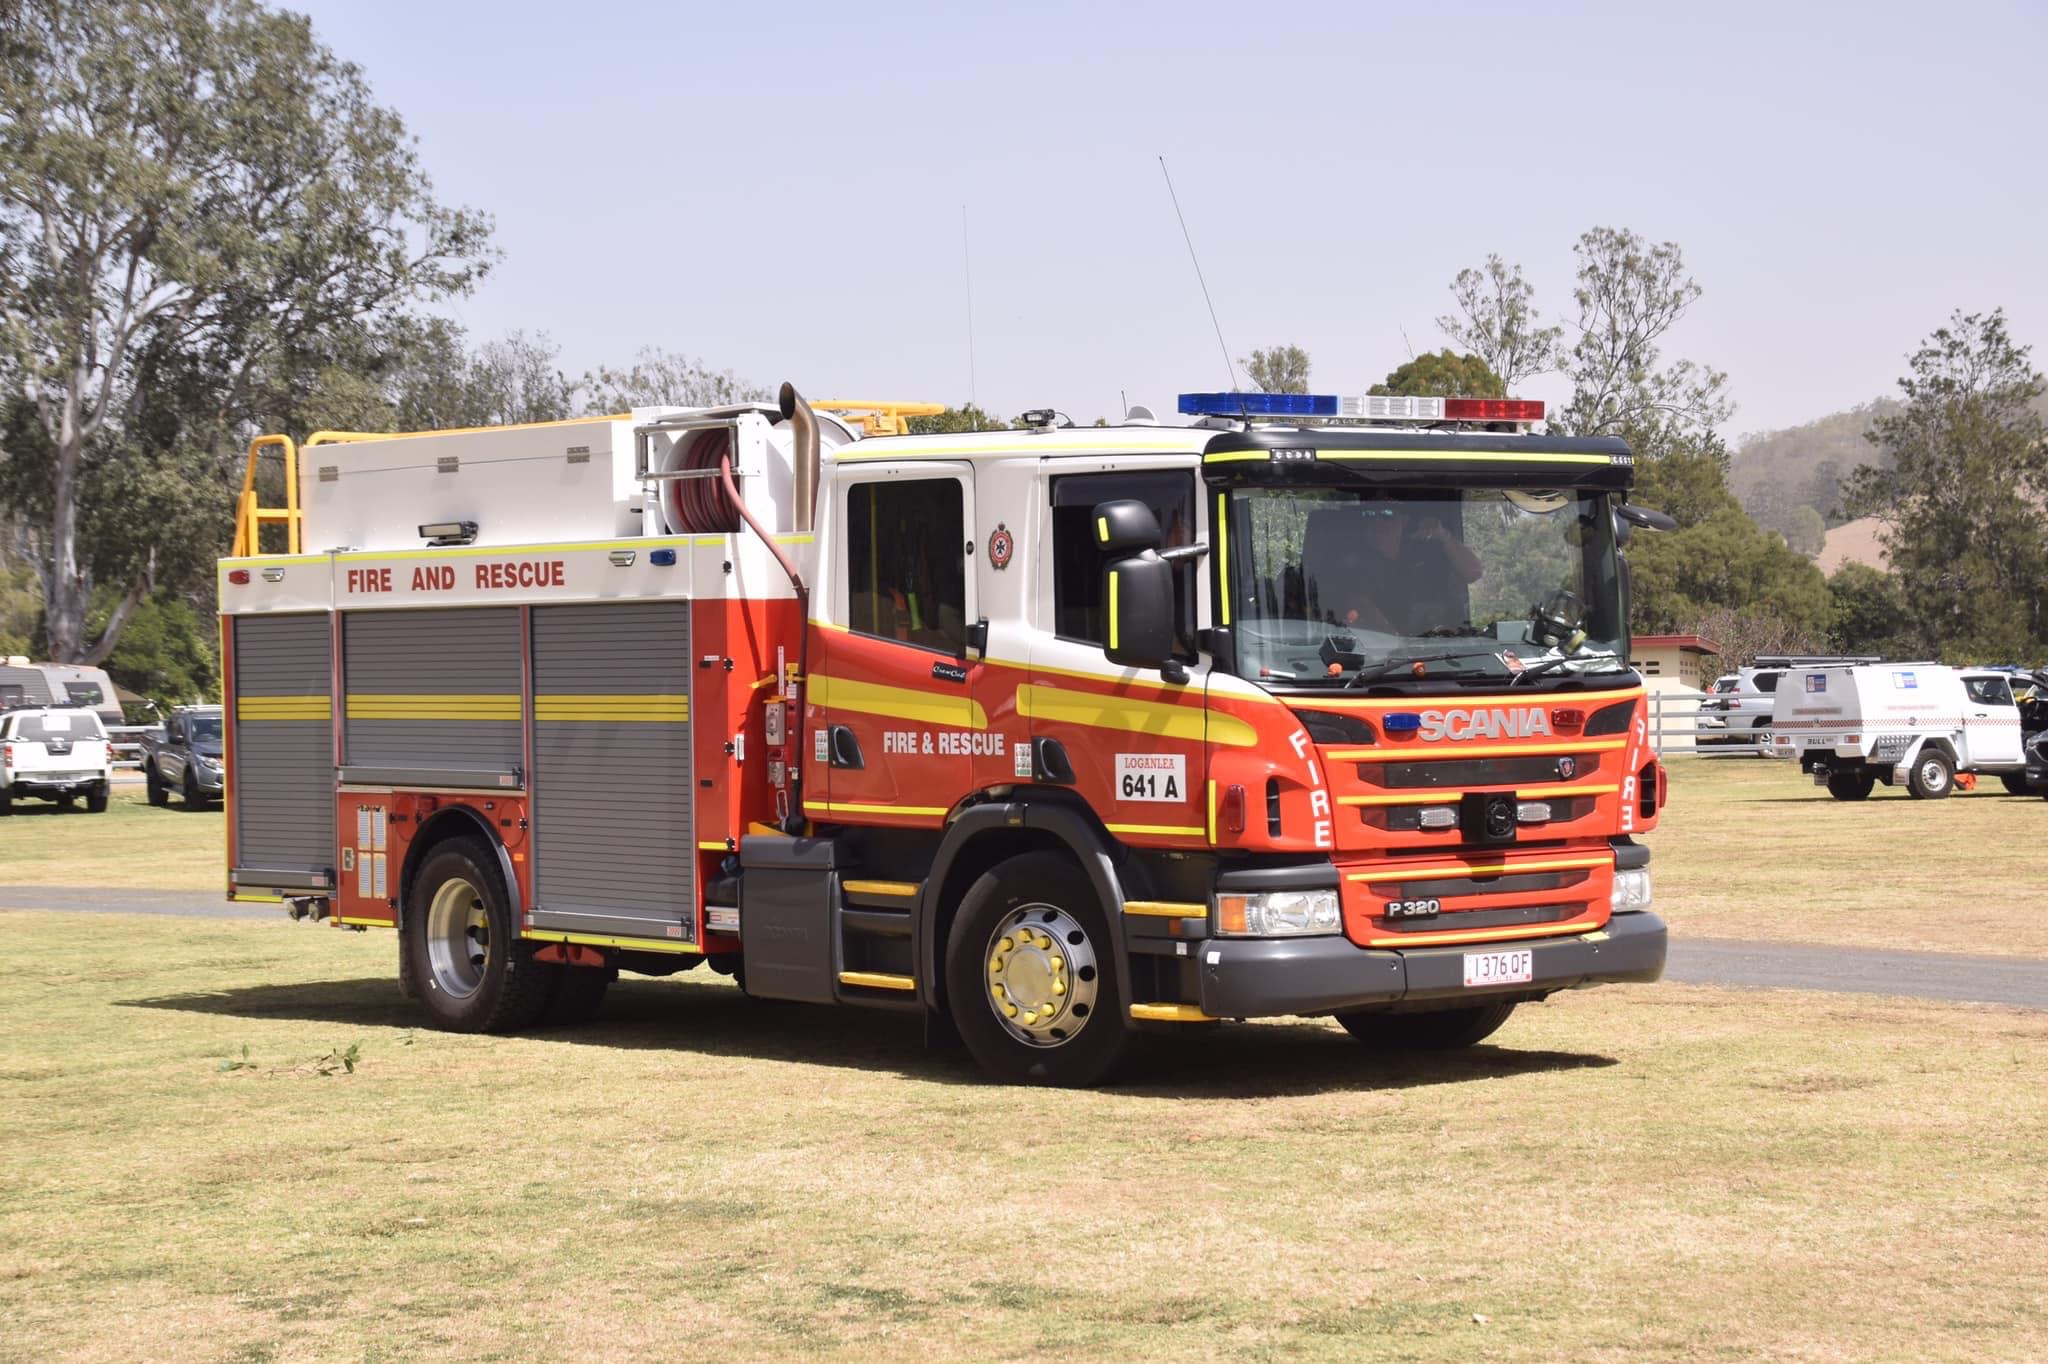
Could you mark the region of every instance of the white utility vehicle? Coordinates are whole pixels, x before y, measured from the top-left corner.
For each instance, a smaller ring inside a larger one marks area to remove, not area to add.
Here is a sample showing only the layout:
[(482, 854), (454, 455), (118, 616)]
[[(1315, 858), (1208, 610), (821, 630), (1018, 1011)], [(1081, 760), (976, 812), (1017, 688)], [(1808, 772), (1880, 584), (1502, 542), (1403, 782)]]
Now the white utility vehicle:
[(2009, 791), (2024, 790), (2021, 717), (2006, 672), (1918, 662), (1792, 669), (1779, 683), (1769, 751), (1780, 758), (1794, 758), (1839, 800), (1866, 799), (1876, 783), (1904, 783), (1914, 798), (1935, 799), (1949, 795), (1958, 771), (1998, 775)]
[(13, 802), (21, 797), (40, 797), (67, 806), (82, 795), (90, 812), (103, 812), (107, 807), (111, 778), (111, 758), (106, 733), (96, 712), (88, 709), (26, 708), (0, 713), (0, 816), (11, 814)]

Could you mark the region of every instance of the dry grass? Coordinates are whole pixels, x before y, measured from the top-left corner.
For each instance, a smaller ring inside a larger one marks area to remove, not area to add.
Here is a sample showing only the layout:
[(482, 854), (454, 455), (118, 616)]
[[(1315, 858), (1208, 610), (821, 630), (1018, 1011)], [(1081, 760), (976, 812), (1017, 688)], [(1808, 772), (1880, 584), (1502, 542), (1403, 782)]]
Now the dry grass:
[(1899, 789), (1881, 787), (1865, 802), (1837, 802), (1789, 762), (1746, 758), (1683, 758), (1672, 762), (1671, 803), (1656, 833), (1649, 835), (1658, 905), (1676, 932), (1692, 936), (1809, 942), (2000, 955), (2048, 956), (2048, 800), (2008, 796), (1994, 779), (1941, 801), (1916, 801)]
[(115, 785), (106, 812), (86, 814), (82, 803), (68, 810), (44, 801), (23, 801), (0, 824), (0, 885), (28, 885), (225, 891), (224, 817), (218, 804), (189, 812), (176, 797), (168, 808), (149, 807), (141, 784)]
[[(1520, 1012), (1492, 1045), (1442, 1060), (1376, 1060), (1322, 1023), (1242, 1027), (1177, 1043), (1134, 1089), (1065, 1095), (984, 1086), (963, 1059), (923, 1051), (914, 1024), (895, 1017), (756, 1003), (711, 981), (627, 982), (600, 1027), (502, 1040), (423, 1032), (391, 983), (391, 938), (265, 923), (0, 913), (0, 940), (13, 967), (0, 1012), (0, 1357), (184, 1359), (538, 1357), (1413, 1359), (2016, 1359), (2048, 1357), (2048, 1015), (2005, 1010), (1664, 986), (1586, 993)], [(320, 1075), (316, 1058), (356, 1042), (357, 1072)]]

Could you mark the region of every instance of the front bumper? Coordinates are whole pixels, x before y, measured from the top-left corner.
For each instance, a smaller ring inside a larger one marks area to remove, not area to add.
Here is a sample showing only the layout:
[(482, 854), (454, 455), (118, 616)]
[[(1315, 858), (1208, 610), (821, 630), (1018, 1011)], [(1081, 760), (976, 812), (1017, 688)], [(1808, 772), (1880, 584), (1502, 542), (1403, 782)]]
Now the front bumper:
[(220, 769), (209, 771), (205, 766), (194, 763), (187, 768), (193, 775), (196, 786), (203, 792), (214, 794), (220, 794), (224, 787), (224, 770)]
[[(1652, 912), (1617, 914), (1603, 930), (1567, 937), (1410, 949), (1361, 949), (1342, 936), (1289, 939), (1211, 939), (1200, 946), (1199, 1007), (1211, 1018), (1311, 1015), (1358, 1007), (1507, 996), (1523, 997), (1600, 984), (1658, 981), (1664, 970), (1668, 936), (1665, 922)], [(1463, 958), (1467, 953), (1523, 949), (1532, 952), (1532, 980), (1498, 987), (1466, 988)]]

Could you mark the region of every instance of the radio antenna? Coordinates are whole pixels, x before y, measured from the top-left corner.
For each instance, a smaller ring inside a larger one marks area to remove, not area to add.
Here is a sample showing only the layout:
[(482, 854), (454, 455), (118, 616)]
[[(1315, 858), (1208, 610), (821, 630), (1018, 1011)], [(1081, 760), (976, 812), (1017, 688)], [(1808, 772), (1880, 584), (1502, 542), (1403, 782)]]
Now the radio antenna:
[(1198, 279), (1226, 365), (1226, 372), (1231, 391), (1238, 391), (1239, 386), (1234, 363), (1224, 339), (1199, 261), (1165, 161), (1162, 154), (1158, 159)]
[(963, 261), (965, 277), (966, 295), (967, 346), (970, 374), (970, 405), (978, 407), (978, 399), (973, 321), (971, 257), (969, 240), (967, 207), (963, 203), (961, 212), (962, 220)]

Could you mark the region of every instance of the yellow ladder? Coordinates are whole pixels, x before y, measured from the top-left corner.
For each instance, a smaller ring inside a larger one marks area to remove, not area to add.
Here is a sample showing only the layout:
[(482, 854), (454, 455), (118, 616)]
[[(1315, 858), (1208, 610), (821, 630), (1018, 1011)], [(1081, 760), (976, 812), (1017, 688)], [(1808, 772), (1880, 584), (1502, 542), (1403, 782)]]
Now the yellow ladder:
[[(260, 531), (265, 524), (282, 524), (286, 527), (287, 554), (300, 554), (303, 513), (300, 500), (298, 448), (288, 435), (258, 435), (249, 445), (244, 481), (237, 501), (235, 533), (231, 557), (246, 557), (261, 554)], [(256, 483), (258, 463), (263, 451), (272, 447), (282, 452), (286, 506), (282, 508), (266, 508), (259, 504)]]
[(848, 418), (860, 426), (863, 436), (909, 435), (908, 417), (939, 415), (945, 411), (944, 404), (836, 399), (812, 403), (814, 410), (831, 412)]

